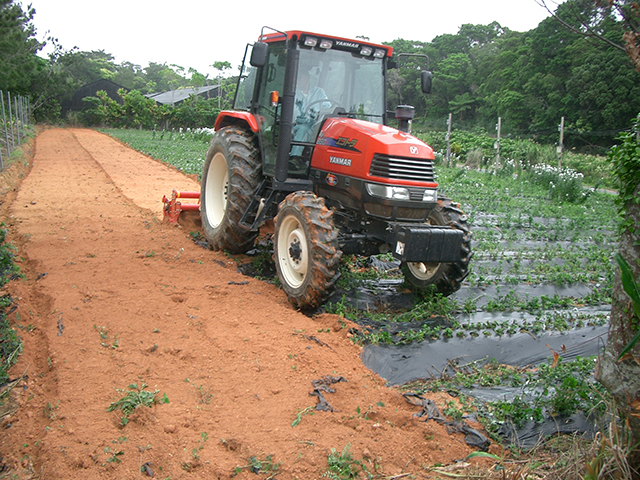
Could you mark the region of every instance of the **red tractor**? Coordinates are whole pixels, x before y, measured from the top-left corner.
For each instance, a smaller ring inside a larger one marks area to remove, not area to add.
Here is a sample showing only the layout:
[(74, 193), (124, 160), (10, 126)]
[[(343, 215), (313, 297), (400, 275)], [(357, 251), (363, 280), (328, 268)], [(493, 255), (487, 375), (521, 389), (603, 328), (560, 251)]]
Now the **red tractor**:
[[(241, 254), (251, 249), (262, 225), (274, 218), (274, 258), (279, 280), (291, 303), (301, 309), (319, 306), (337, 280), (342, 252), (369, 255), (391, 252), (400, 261), (406, 281), (418, 287), (433, 286), (446, 296), (458, 290), (467, 273), (471, 254), (471, 237), (466, 218), (459, 205), (437, 193), (433, 149), (408, 133), (413, 107), (399, 105), (394, 113), (386, 111), (386, 80), (388, 69), (394, 66), (391, 47), (362, 41), (298, 31), (263, 30), (258, 42), (247, 47), (234, 101), (234, 110), (221, 112), (215, 121), (215, 130), (203, 168), (200, 197), (202, 225), (205, 237), (213, 248)], [(422, 92), (430, 93), (431, 71), (421, 71)], [(398, 130), (385, 125), (389, 117), (398, 119)]]

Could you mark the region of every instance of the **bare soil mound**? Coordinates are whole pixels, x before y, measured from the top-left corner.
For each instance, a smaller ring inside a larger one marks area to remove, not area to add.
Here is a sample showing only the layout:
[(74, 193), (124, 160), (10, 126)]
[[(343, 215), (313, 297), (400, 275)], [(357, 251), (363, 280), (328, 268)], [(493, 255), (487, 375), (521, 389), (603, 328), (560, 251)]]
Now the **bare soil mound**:
[[(448, 433), (443, 425), (413, 416), (421, 410), (361, 364), (359, 347), (349, 340), (349, 327), (338, 315), (306, 316), (291, 307), (284, 293), (274, 286), (239, 274), (235, 259), (200, 247), (189, 240), (187, 229), (163, 223), (161, 198), (173, 190), (200, 190), (196, 181), (93, 130), (46, 128), (33, 140), (31, 168), (27, 176), (13, 175), (20, 188), (5, 187), (2, 215), (10, 230), (9, 241), (15, 242), (24, 279), (11, 282), (6, 288), (18, 308), (9, 316), (24, 342), (24, 351), (12, 372), (12, 379), (24, 375), (12, 392), (12, 404), (21, 408), (5, 414), (0, 425), (0, 475), (9, 478), (147, 478), (230, 478), (264, 478), (276, 472), (279, 479), (317, 479), (326, 471), (328, 454), (350, 445), (350, 452), (375, 478), (429, 478), (428, 466), (452, 464), (471, 453), (462, 433)], [(135, 408), (123, 423), (123, 409), (106, 410), (121, 398), (142, 400), (131, 384), (157, 395), (152, 406)], [(318, 389), (332, 409), (315, 410), (319, 400)], [(326, 382), (344, 378), (323, 391), (322, 378)], [(432, 397), (441, 406), (448, 399)]]

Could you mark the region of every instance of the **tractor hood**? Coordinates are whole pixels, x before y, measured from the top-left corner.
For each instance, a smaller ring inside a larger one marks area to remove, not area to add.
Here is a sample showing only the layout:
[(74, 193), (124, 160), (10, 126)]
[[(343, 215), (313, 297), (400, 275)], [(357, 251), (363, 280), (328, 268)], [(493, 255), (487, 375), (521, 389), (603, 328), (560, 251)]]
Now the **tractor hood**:
[(329, 118), (324, 124), (317, 138), (311, 164), (311, 168), (370, 181), (391, 184), (425, 186), (436, 186), (433, 171), (434, 154), (432, 148), (411, 135), (385, 125), (349, 118)]

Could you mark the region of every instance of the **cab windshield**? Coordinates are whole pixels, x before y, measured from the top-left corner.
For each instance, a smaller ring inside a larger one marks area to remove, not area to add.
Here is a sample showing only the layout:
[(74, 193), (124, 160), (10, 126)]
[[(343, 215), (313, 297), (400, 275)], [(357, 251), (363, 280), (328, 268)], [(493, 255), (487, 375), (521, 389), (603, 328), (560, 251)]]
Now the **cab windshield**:
[(296, 92), (296, 113), (328, 113), (382, 123), (384, 116), (384, 87), (383, 64), (381, 59), (361, 56), (347, 51), (333, 50), (320, 51), (313, 49), (301, 49)]

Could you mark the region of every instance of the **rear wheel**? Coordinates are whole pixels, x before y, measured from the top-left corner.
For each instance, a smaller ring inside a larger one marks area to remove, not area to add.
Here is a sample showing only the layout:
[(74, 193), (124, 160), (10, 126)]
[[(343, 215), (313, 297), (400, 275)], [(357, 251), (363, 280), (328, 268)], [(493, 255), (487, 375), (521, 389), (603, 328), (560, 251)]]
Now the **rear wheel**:
[(461, 247), (461, 260), (457, 262), (446, 263), (407, 262), (401, 266), (406, 280), (412, 285), (419, 288), (424, 288), (433, 285), (436, 291), (445, 295), (449, 295), (457, 291), (468, 274), (468, 265), (472, 256), (471, 249), (471, 233), (467, 224), (467, 218), (458, 204), (445, 197), (439, 197), (437, 207), (429, 214), (428, 223), (432, 225), (453, 227), (463, 231), (463, 239)]
[(243, 129), (231, 126), (220, 129), (213, 137), (206, 155), (201, 182), (201, 214), (203, 234), (214, 250), (226, 250), (232, 253), (244, 253), (252, 247), (257, 234), (240, 224), (240, 219), (255, 195), (262, 179), (261, 165), (253, 134)]
[(330, 291), (338, 276), (338, 267), (341, 254), (338, 245), (338, 236), (333, 224), (333, 212), (326, 207), (323, 199), (309, 192), (296, 192), (287, 196), (279, 206), (279, 210), (275, 220), (274, 258), (280, 282), (291, 303), (298, 308), (305, 309), (317, 307)]

